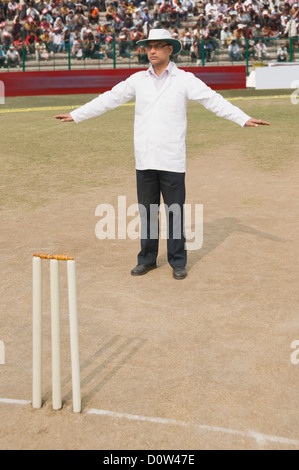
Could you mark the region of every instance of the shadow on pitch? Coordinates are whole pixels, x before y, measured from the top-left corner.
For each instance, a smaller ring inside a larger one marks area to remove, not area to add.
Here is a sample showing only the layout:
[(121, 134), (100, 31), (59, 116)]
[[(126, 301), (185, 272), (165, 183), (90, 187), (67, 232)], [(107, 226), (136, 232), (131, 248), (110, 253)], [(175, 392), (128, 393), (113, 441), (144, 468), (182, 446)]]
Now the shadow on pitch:
[(252, 227), (243, 224), (236, 218), (225, 217), (223, 218), (216, 219), (208, 223), (204, 223), (203, 230), (203, 244), (201, 250), (188, 251), (188, 268), (190, 269), (205, 256), (207, 255), (223, 243), (229, 237), (236, 232), (246, 233), (263, 239), (267, 239), (274, 242), (285, 243), (289, 240), (278, 237), (266, 232), (260, 231)]
[[(130, 360), (140, 349), (145, 344), (146, 339), (137, 337), (127, 338), (127, 339), (117, 335), (105, 344), (80, 365), (81, 374), (82, 410), (86, 407), (88, 403), (111, 379), (121, 368), (127, 364)], [(68, 402), (72, 400), (72, 394), (70, 390), (63, 398), (64, 403)], [(71, 385), (71, 376), (67, 376), (63, 381), (62, 386)]]

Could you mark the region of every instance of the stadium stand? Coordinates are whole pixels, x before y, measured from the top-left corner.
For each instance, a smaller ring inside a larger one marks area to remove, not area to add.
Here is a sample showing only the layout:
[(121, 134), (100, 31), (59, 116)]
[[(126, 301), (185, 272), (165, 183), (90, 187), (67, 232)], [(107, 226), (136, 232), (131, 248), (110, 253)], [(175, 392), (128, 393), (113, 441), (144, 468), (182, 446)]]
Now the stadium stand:
[(139, 39), (146, 37), (150, 28), (168, 28), (174, 36), (182, 41), (183, 51), (174, 60), (180, 65), (225, 65), (245, 63), (250, 66), (266, 64), (270, 61), (294, 61), (298, 48), (299, 20), (299, 9), (295, 0), (205, 0), (201, 1), (189, 0), (122, 0), (118, 1), (90, 0), (77, 1), (73, 0), (0, 0), (0, 70), (20, 70), (20, 71), (109, 68), (147, 66), (146, 53), (135, 44)]

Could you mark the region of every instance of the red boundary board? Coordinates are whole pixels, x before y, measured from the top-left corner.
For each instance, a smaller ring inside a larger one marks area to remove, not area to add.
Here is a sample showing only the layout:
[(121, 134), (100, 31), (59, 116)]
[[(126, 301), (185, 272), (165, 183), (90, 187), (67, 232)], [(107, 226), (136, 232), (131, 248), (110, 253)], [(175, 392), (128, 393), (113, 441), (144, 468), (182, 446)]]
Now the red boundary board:
[[(22, 96), (67, 94), (90, 93), (102, 93), (108, 90), (121, 81), (127, 78), (132, 74), (143, 69), (134, 69), (78, 70), (27, 72), (10, 72), (0, 73), (0, 80), (4, 83), (5, 89), (5, 96)], [(213, 89), (242, 89), (246, 88), (246, 70), (245, 66), (228, 66), (226, 67), (210, 66), (204, 67), (196, 67), (182, 68), (185, 70), (193, 73)]]

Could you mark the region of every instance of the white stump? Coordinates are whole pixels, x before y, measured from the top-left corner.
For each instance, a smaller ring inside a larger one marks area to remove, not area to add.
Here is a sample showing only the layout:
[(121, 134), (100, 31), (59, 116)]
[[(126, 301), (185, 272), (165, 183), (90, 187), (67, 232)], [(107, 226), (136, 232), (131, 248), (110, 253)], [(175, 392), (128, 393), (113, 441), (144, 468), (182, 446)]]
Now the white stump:
[(69, 313), (70, 329), (70, 338), (71, 356), (72, 378), (73, 407), (73, 412), (81, 412), (81, 401), (80, 378), (79, 346), (78, 324), (77, 303), (76, 280), (76, 273), (75, 260), (67, 260), (68, 287)]
[(61, 369), (60, 337), (60, 306), (59, 283), (59, 261), (53, 258), (50, 262), (50, 280), (51, 302), (51, 332), (52, 354), (52, 406), (54, 410), (61, 409), (62, 405)]
[(42, 404), (42, 260), (38, 257), (33, 257), (33, 383), (32, 406), (35, 408), (41, 408)]

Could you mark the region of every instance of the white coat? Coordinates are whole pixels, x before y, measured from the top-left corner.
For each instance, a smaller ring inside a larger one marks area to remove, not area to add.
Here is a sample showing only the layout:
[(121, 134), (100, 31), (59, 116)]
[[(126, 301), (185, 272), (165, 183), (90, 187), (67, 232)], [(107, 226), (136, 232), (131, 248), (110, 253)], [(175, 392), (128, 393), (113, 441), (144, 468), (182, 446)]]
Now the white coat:
[(284, 35), (288, 34), (288, 37), (295, 37), (298, 35), (297, 24), (296, 20), (292, 18), (288, 21), (288, 22), (285, 29), (284, 34)]
[(135, 99), (134, 141), (136, 170), (142, 170), (151, 169), (178, 172), (186, 172), (186, 146), (185, 142), (187, 125), (187, 105), (189, 100), (197, 101), (209, 110), (219, 116), (233, 121), (243, 127), (250, 117), (210, 88), (193, 74), (177, 68), (173, 63), (170, 75), (165, 81), (162, 87), (158, 92), (148, 70), (135, 73), (95, 99), (70, 113), (74, 121), (78, 123), (86, 119), (98, 116), (123, 104)]

